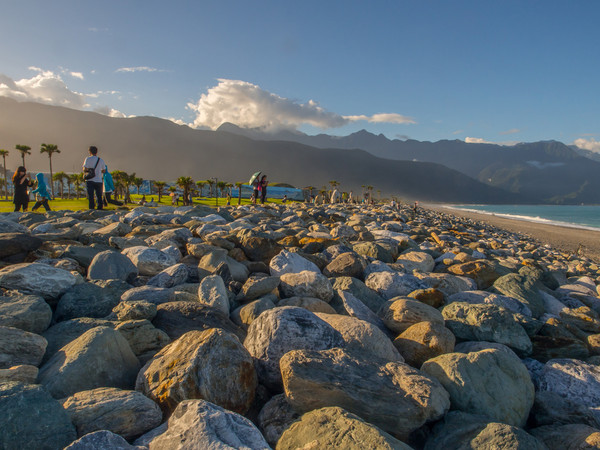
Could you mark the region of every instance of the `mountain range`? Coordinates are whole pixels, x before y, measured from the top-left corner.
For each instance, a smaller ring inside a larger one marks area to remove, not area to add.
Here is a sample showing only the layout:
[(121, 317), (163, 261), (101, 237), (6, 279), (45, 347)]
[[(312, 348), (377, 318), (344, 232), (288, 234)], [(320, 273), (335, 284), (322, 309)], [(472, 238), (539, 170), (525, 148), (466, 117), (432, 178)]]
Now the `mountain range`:
[(9, 150), (7, 168), (12, 169), (21, 164), (20, 153), (14, 149), (17, 143), (32, 146), (31, 155), (26, 156), (27, 168), (32, 171), (48, 171), (48, 157), (38, 152), (41, 143), (55, 143), (62, 152), (52, 157), (53, 171), (78, 172), (90, 145), (96, 145), (111, 171), (118, 169), (149, 179), (171, 181), (180, 176), (190, 176), (195, 180), (214, 178), (228, 182), (247, 181), (253, 172), (260, 170), (272, 181), (288, 183), (297, 187), (326, 187), (332, 179), (338, 181), (342, 190), (352, 190), (357, 194), (370, 185), (384, 196), (396, 195), (402, 199), (462, 203), (600, 203), (600, 163), (579, 155), (570, 147), (555, 141), (521, 144), (510, 148), (489, 144), (467, 144), (462, 141), (425, 142), (392, 140), (363, 131), (344, 137), (324, 135), (311, 136), (295, 132), (269, 134), (256, 130), (246, 130), (227, 123), (215, 131), (194, 129), (155, 117), (113, 118), (96, 113), (34, 103), (20, 102), (0, 96), (0, 147)]

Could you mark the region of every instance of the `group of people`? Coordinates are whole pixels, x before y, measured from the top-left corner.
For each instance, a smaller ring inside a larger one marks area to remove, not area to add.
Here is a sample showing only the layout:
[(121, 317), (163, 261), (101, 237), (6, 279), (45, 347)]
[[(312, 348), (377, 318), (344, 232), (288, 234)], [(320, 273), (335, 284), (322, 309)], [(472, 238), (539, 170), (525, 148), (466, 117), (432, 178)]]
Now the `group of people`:
[(266, 199), (267, 191), (267, 187), (268, 183), (266, 174), (261, 177), (257, 177), (252, 184), (253, 188), (253, 192), (251, 200), (255, 205), (260, 197), (261, 204), (264, 204)]
[[(124, 204), (112, 198), (114, 191), (114, 182), (110, 173), (103, 159), (97, 155), (98, 151), (97, 147), (89, 146), (89, 156), (85, 159), (82, 167), (86, 183), (86, 187), (89, 209), (96, 209), (101, 210), (110, 203), (121, 207)], [(43, 206), (46, 211), (52, 211), (48, 203), (52, 198), (48, 190), (43, 173), (37, 173), (35, 183), (24, 166), (19, 166), (12, 177), (14, 192), (13, 203), (16, 205), (14, 211), (27, 211), (31, 193), (36, 195), (36, 202), (31, 211), (36, 211), (39, 207)], [(34, 190), (29, 191), (29, 188), (36, 186)]]

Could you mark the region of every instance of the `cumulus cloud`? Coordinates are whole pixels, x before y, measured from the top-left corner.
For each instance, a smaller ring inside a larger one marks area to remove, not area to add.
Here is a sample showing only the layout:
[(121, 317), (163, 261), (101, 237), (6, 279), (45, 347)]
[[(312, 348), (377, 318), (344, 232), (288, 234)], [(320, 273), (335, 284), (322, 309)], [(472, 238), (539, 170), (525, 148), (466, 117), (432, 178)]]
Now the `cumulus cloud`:
[(230, 122), (245, 128), (259, 128), (270, 131), (274, 131), (282, 129), (295, 129), (304, 124), (310, 125), (322, 129), (335, 128), (340, 127), (354, 121), (363, 120), (376, 123), (415, 123), (412, 119), (401, 115), (392, 113), (378, 114), (371, 116), (343, 116), (336, 113), (327, 111), (321, 107), (313, 100), (303, 103), (282, 97), (262, 89), (258, 86), (245, 81), (225, 79), (219, 79), (217, 86), (208, 89), (207, 93), (202, 95), (196, 103), (188, 103), (187, 107), (196, 114), (192, 127), (207, 127), (215, 129), (225, 122)]
[[(26, 78), (16, 81), (4, 74), (0, 74), (0, 96), (10, 97), (18, 101), (28, 101), (66, 107), (79, 110), (89, 109), (92, 107), (88, 102), (88, 100), (97, 98), (100, 94), (114, 94), (118, 92), (114, 91), (108, 91), (89, 94), (82, 93), (70, 90), (59, 74), (35, 67), (28, 68), (38, 74), (30, 78)], [(94, 111), (113, 117), (127, 117), (123, 113), (115, 109), (105, 106), (95, 107)], [(63, 69), (62, 72), (83, 80), (83, 75), (78, 72), (71, 72)]]
[(20, 101), (30, 101), (54, 105), (69, 107), (75, 109), (82, 109), (89, 106), (87, 103), (85, 94), (70, 90), (59, 75), (51, 71), (46, 71), (36, 67), (28, 68), (38, 73), (35, 76), (15, 81), (6, 75), (0, 74), (0, 96), (10, 97)]
[(519, 141), (512, 141), (494, 142), (485, 140), (481, 138), (470, 137), (466, 137), (465, 140), (466, 143), (483, 144), (491, 144), (505, 146), (513, 146), (521, 142)]
[(578, 147), (582, 149), (588, 150), (596, 153), (600, 153), (600, 141), (596, 140), (593, 138), (587, 139), (583, 138), (579, 138), (574, 141), (573, 144)]

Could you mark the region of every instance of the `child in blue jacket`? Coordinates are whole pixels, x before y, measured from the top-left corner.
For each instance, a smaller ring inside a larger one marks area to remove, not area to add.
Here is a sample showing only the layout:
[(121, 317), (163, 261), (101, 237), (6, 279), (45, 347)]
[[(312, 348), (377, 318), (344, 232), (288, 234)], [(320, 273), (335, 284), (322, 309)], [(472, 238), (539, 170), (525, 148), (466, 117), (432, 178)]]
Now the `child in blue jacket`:
[(46, 184), (42, 173), (38, 173), (36, 176), (37, 182), (37, 188), (30, 192), (36, 194), (36, 202), (31, 211), (34, 211), (43, 205), (46, 211), (51, 211), (48, 202), (51, 198), (50, 194), (48, 193)]

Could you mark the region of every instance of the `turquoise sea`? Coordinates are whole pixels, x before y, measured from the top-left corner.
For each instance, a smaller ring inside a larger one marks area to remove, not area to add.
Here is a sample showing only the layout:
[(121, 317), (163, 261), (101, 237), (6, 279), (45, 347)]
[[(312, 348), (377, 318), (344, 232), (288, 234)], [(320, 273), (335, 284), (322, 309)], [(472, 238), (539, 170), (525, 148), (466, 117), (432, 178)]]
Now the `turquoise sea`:
[(595, 230), (600, 230), (600, 206), (576, 205), (447, 205), (450, 207), (475, 212), (495, 215), (508, 218), (533, 222)]

